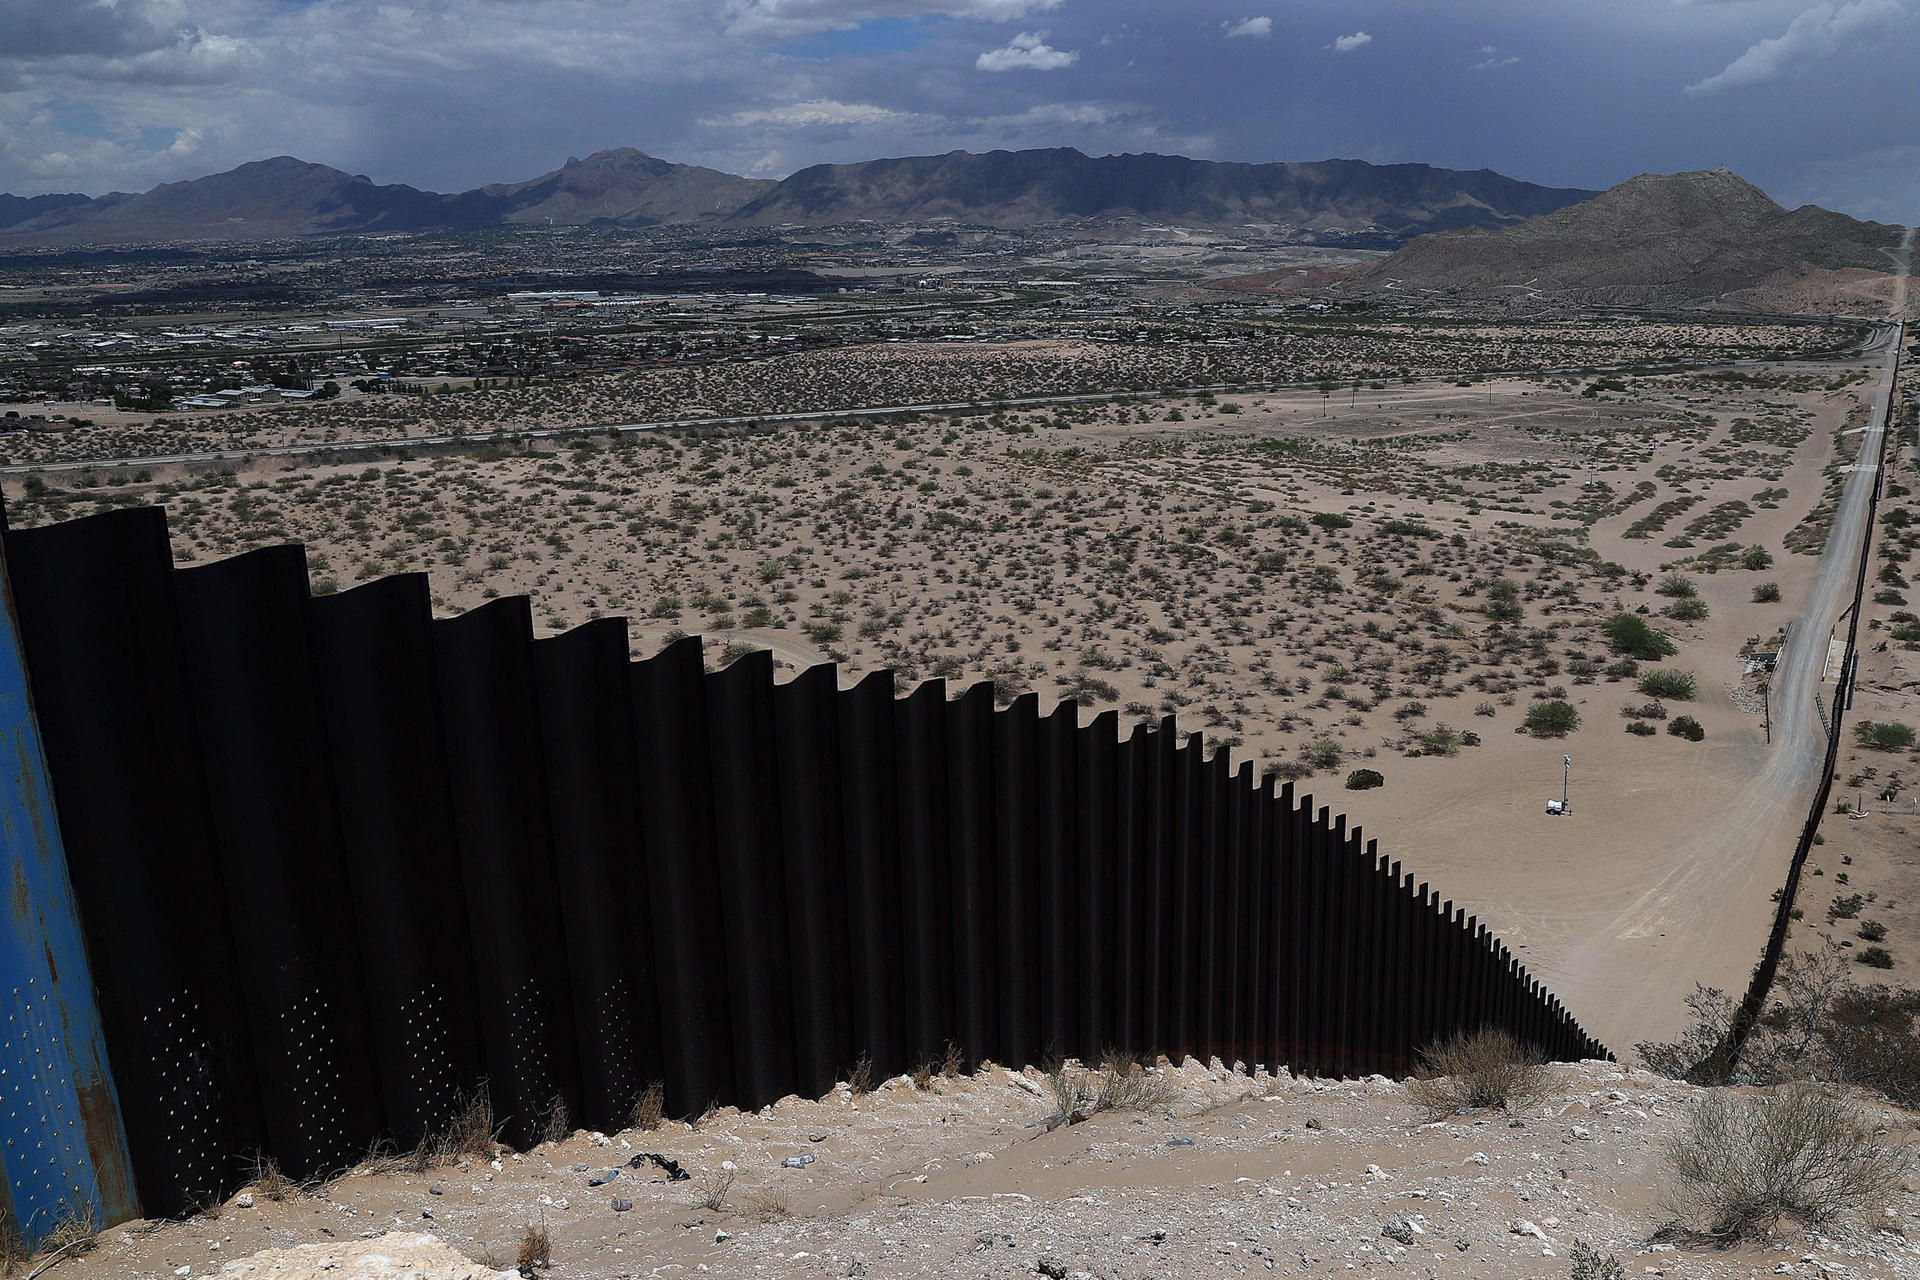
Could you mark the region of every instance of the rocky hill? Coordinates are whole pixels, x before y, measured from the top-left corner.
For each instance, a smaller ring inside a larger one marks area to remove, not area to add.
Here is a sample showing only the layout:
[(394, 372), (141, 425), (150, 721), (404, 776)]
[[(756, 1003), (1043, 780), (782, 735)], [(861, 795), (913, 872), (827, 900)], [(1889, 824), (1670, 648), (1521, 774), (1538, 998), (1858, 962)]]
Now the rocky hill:
[(449, 196), (400, 184), (384, 185), (333, 168), (281, 156), (199, 179), (167, 184), (135, 196), (39, 198), (54, 203), (8, 223), (10, 196), (0, 196), (0, 243), (58, 244), (221, 239), (244, 240), (386, 232), (456, 231), (503, 225), (545, 223), (574, 225), (604, 222), (632, 225), (707, 221), (735, 209), (773, 185), (770, 181), (740, 178), (697, 166), (674, 164), (626, 148), (599, 153), (523, 183), (492, 185)]
[(1448, 227), (1510, 225), (1586, 199), (1592, 192), (1536, 186), (1488, 171), (1464, 172), (1414, 164), (1378, 166), (1354, 160), (1254, 165), (1148, 154), (1092, 157), (1068, 148), (979, 154), (966, 152), (803, 168), (733, 215), (733, 219), (762, 225), (835, 223), (862, 220), (898, 222), (944, 219), (1012, 227), (1090, 219), (1216, 226), (1267, 224), (1302, 232), (1371, 232), (1398, 239)]
[(627, 225), (700, 222), (729, 214), (776, 185), (773, 180), (744, 178), (703, 167), (670, 163), (629, 147), (598, 152), (584, 160), (569, 158), (563, 167), (523, 183), (490, 185), (456, 199), (466, 201), (478, 196), (499, 203), (493, 214), (502, 223), (573, 225), (605, 221)]
[(807, 168), (778, 183), (665, 161), (625, 147), (574, 160), (538, 178), (447, 194), (388, 184), (283, 156), (135, 195), (0, 197), (0, 246), (196, 239), (255, 239), (388, 232), (454, 231), (506, 225), (691, 224), (720, 220), (752, 226), (820, 225), (863, 220), (913, 222), (942, 219), (1010, 227), (1080, 222), (1120, 222), (1221, 227), (1255, 225), (1303, 240), (1334, 238), (1386, 248), (1438, 228), (1509, 225), (1565, 206), (1592, 193), (1527, 184), (1489, 171), (1462, 172), (1417, 165), (1377, 166), (1353, 160), (1252, 165), (1153, 155), (1091, 157), (1070, 149), (915, 157)]
[(1731, 172), (1720, 170), (1636, 177), (1592, 199), (1500, 231), (1469, 228), (1422, 237), (1349, 279), (1347, 288), (1469, 296), (1546, 297), (1591, 303), (1662, 304), (1737, 299), (1745, 291), (1762, 291), (1823, 273), (1890, 272), (1904, 230), (1858, 220), (1810, 205), (1789, 211)]

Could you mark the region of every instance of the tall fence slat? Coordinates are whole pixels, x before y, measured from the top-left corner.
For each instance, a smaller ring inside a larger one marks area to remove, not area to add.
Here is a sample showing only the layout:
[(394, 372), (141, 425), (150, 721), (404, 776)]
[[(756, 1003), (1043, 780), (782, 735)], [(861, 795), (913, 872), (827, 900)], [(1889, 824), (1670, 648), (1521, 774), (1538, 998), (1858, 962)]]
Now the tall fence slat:
[(630, 699), (606, 696), (625, 685), (629, 663), (626, 620), (606, 618), (536, 642), (533, 647), (556, 888), (561, 912), (579, 1066), (580, 1120), (597, 1127), (622, 1127), (642, 1093), (661, 1073), (655, 971), (648, 938), (651, 923), (634, 782), (639, 766)]
[(818, 665), (775, 690), (775, 726), (789, 963), (792, 975), (795, 1075), (798, 1093), (819, 1097), (852, 1065), (859, 1053), (852, 1022), (846, 874), (843, 847), (841, 763), (838, 750), (822, 749), (821, 744), (837, 744), (840, 730), (837, 684), (833, 667)]
[(693, 1116), (732, 1093), (734, 1048), (726, 1003), (728, 959), (723, 936), (718, 892), (704, 676), (699, 639), (689, 637), (630, 667), (629, 691), (636, 734), (637, 777), (658, 1011), (662, 1029), (660, 1054), (667, 1115)]
[(316, 597), (309, 609), (333, 789), (363, 966), (371, 1033), (369, 1047), (376, 1062), (389, 1133), (407, 1147), (452, 1125), (457, 1107), (485, 1075), (462, 884), (442, 734), (428, 586), (424, 574), (379, 579), (341, 594)]
[(771, 653), (763, 650), (739, 659), (707, 682), (717, 863), (728, 958), (728, 1000), (735, 1046), (753, 1045), (753, 1053), (735, 1053), (736, 1100), (754, 1109), (784, 1096), (794, 1075), (794, 993), (788, 951), (784, 872), (779, 862), (781, 817), (774, 768), (774, 726)]
[(473, 952), (475, 985), (495, 1116), (516, 1143), (530, 1144), (543, 1136), (561, 1113), (579, 1114), (581, 1103), (562, 914), (555, 876), (529, 610), (525, 598), (509, 598), (434, 624), (435, 653), (445, 725), (448, 770)]
[(905, 966), (897, 766), (894, 681), (891, 673), (879, 671), (842, 694), (839, 743), (848, 921), (852, 1027), (855, 1045), (863, 1050), (876, 1077), (890, 1077), (912, 1066), (912, 1029), (906, 1017)]

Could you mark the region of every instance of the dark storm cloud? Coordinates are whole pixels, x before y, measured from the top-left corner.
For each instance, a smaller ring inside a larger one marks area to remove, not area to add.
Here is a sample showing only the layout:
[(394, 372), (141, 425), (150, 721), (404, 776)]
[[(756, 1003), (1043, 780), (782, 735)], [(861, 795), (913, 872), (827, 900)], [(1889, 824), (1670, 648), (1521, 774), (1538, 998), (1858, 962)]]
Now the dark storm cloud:
[(1637, 173), (1729, 165), (1789, 203), (1815, 198), (1852, 210), (1920, 219), (1920, 186), (1899, 112), (1916, 46), (1915, 0), (1751, 0), (1685, 4), (1672, 0), (1488, 0), (1469, 6), (1398, 0), (1289, 0), (1288, 5), (1150, 0), (684, 0), (0, 0), (0, 190), (133, 188), (287, 151), (376, 177), (445, 189), (530, 177), (573, 155), (616, 144), (741, 172), (778, 175), (815, 162), (993, 147), (1075, 146), (1087, 151), (1162, 151), (1255, 161), (1343, 156), (1495, 169), (1555, 185), (1604, 186)]

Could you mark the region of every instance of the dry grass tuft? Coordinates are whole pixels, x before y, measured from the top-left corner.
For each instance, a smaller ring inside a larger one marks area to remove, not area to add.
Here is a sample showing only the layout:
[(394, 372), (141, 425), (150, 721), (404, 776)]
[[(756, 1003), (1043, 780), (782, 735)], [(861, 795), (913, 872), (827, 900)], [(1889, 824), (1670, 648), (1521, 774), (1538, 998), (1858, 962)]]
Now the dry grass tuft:
[(966, 1065), (964, 1053), (959, 1045), (949, 1039), (945, 1046), (942, 1061), (940, 1065), (940, 1074), (948, 1079), (956, 1078), (963, 1074)]
[(848, 1074), (848, 1082), (855, 1095), (864, 1095), (872, 1092), (874, 1085), (873, 1073), (874, 1065), (870, 1055), (863, 1053), (853, 1065)]
[(664, 1094), (664, 1082), (656, 1080), (650, 1083), (636, 1100), (631, 1115), (632, 1127), (645, 1131), (659, 1130), (663, 1122)]
[(526, 1226), (520, 1242), (516, 1265), (524, 1272), (536, 1269), (546, 1269), (552, 1266), (550, 1233), (543, 1223), (537, 1230), (531, 1223)]
[(1094, 1109), (1146, 1112), (1165, 1112), (1181, 1098), (1180, 1088), (1172, 1078), (1160, 1073), (1136, 1055), (1125, 1051), (1109, 1050), (1105, 1056), (1094, 1101)]
[(563, 1096), (557, 1093), (551, 1099), (542, 1118), (539, 1142), (552, 1143), (564, 1141), (572, 1132), (570, 1111)]
[(791, 1217), (792, 1210), (783, 1192), (776, 1188), (766, 1188), (754, 1193), (748, 1199), (745, 1206), (745, 1214), (755, 1222), (766, 1223)]
[(1882, 1212), (1913, 1166), (1911, 1154), (1878, 1134), (1866, 1115), (1845, 1100), (1812, 1083), (1794, 1083), (1760, 1095), (1709, 1092), (1690, 1109), (1685, 1127), (1666, 1142), (1661, 1153), (1677, 1182), (1663, 1203), (1675, 1218), (1673, 1233), (1695, 1235), (1726, 1243), (1791, 1234), (1848, 1219), (1864, 1220)]
[(281, 1202), (294, 1198), (300, 1193), (301, 1187), (282, 1172), (274, 1159), (263, 1152), (255, 1152), (251, 1159), (248, 1174), (248, 1183), (257, 1192), (270, 1201)]
[(1541, 1054), (1503, 1030), (1488, 1028), (1472, 1033), (1457, 1033), (1422, 1050), (1422, 1069), (1406, 1085), (1409, 1097), (1434, 1118), (1476, 1109), (1502, 1107), (1530, 1101), (1542, 1094), (1548, 1078)]

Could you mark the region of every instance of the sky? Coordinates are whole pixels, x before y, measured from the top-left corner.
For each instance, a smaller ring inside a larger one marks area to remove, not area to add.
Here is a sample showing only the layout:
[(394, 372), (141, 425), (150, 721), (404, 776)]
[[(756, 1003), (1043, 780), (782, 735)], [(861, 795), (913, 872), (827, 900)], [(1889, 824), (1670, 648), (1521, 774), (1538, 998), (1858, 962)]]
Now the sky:
[(0, 0), (0, 193), (136, 191), (282, 153), (436, 191), (524, 180), (602, 148), (628, 145), (670, 160), (774, 178), (815, 163), (998, 148), (1075, 147), (1086, 153), (1149, 152), (1251, 162), (1343, 158), (1481, 168), (1552, 186), (1602, 188), (1641, 173), (1729, 167), (1789, 206), (1810, 202), (1886, 222), (1920, 223), (1920, 0), (1152, 0)]

